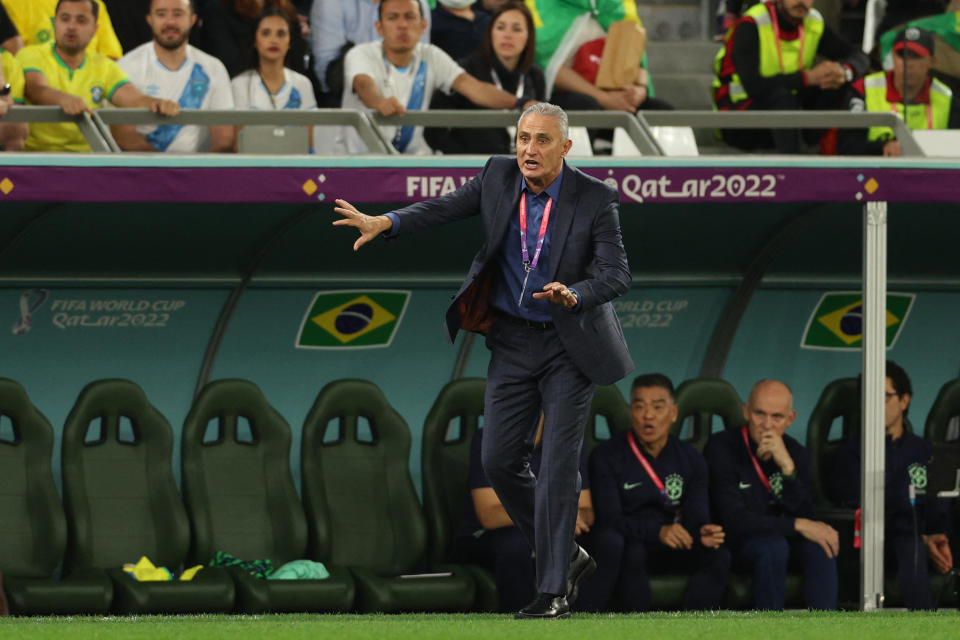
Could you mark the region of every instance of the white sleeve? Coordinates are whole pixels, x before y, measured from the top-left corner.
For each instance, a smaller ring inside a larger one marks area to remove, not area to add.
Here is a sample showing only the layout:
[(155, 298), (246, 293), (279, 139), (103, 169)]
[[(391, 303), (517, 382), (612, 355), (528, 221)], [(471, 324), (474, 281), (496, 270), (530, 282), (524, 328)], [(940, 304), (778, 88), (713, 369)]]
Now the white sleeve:
[(249, 81), (245, 73), (233, 78), (231, 82), (234, 105), (236, 109), (246, 110), (250, 109), (251, 100), (248, 91)]
[(375, 80), (378, 75), (375, 70), (379, 61), (375, 58), (380, 54), (381, 48), (379, 41), (374, 47), (362, 45), (358, 45), (350, 49), (346, 55), (344, 61), (344, 94), (353, 93), (353, 84), (354, 78), (358, 75), (368, 75)]
[(211, 79), (211, 91), (209, 104), (207, 108), (212, 109), (234, 109), (234, 96), (229, 76), (223, 64), (218, 61), (216, 65), (211, 65), (210, 71)]
[(438, 47), (432, 44), (426, 45), (425, 58), (435, 74), (436, 82), (436, 87), (445, 93), (450, 93), (452, 90), (452, 85), (461, 74), (465, 73), (465, 70), (458, 64), (444, 51)]

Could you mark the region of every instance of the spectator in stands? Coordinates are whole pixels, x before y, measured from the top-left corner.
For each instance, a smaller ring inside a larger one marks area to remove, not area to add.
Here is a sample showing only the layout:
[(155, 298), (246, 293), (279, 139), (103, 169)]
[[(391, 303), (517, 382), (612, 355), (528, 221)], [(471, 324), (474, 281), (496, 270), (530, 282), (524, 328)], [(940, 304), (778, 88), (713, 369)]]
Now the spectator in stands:
[[(549, 100), (567, 110), (604, 110), (634, 112), (647, 109), (672, 109), (670, 103), (652, 97), (644, 54), (636, 81), (619, 89), (601, 89), (594, 84), (598, 67), (599, 56), (579, 72), (572, 67), (580, 48), (600, 44), (602, 52), (602, 37), (614, 22), (628, 20), (642, 25), (637, 13), (635, 0), (537, 0), (527, 3), (531, 8), (536, 26), (536, 61), (545, 71)], [(597, 151), (608, 152), (611, 147), (612, 130), (590, 130), (591, 142)]]
[(110, 14), (115, 32), (124, 52), (128, 52), (152, 39), (152, 32), (145, 19), (150, 9), (150, 0), (103, 0), (105, 6)]
[(459, 60), (470, 55), (480, 46), (490, 20), (490, 15), (482, 8), (481, 3), (470, 0), (437, 0), (436, 6), (432, 11), (432, 22), (430, 30), (430, 42), (445, 51), (452, 59)]
[[(94, 0), (59, 0), (54, 21), (54, 43), (26, 46), (19, 52), (17, 57), (25, 72), (25, 96), (31, 105), (59, 105), (66, 114), (75, 115), (102, 107), (105, 100), (118, 107), (149, 109), (161, 115), (174, 116), (180, 111), (176, 102), (144, 95), (130, 81), (119, 65), (102, 54), (90, 52), (87, 47), (97, 30), (97, 17), (99, 6)], [(26, 144), (26, 150), (47, 151), (90, 151), (89, 146), (76, 126), (71, 123), (38, 123), (31, 125)]]
[[(150, 96), (178, 102), (181, 109), (232, 109), (234, 105), (229, 78), (222, 62), (188, 44), (190, 29), (197, 19), (191, 0), (152, 0), (147, 20), (153, 34), (153, 40), (141, 45), (123, 57), (119, 63), (137, 88)], [(234, 131), (231, 125), (192, 126), (176, 125), (139, 125), (135, 126), (115, 126), (112, 130), (117, 143), (125, 150), (188, 153), (200, 151), (227, 152), (234, 150)]]
[[(463, 69), (479, 80), (492, 83), (498, 87), (519, 97), (526, 96), (539, 102), (547, 99), (543, 72), (534, 62), (535, 37), (532, 16), (522, 0), (510, 0), (495, 11), (488, 24), (481, 47), (471, 55), (459, 61)], [(470, 154), (511, 153), (515, 128), (508, 129), (470, 128), (429, 128), (425, 130), (425, 139), (434, 150), (447, 154)], [(431, 103), (431, 109), (477, 109), (475, 105), (462, 95), (437, 93)]]
[[(377, 28), (384, 41), (357, 45), (348, 52), (345, 62), (343, 108), (371, 108), (385, 116), (402, 115), (408, 110), (419, 110), (428, 105), (435, 90), (456, 91), (480, 106), (499, 109), (520, 108), (535, 101), (527, 96), (518, 97), (489, 83), (481, 82), (466, 72), (436, 45), (419, 43), (419, 37), (428, 25), (416, 0), (382, 0), (379, 5), (380, 15)], [(385, 126), (381, 128), (385, 136), (400, 153), (415, 154), (432, 153), (423, 138), (423, 127), (406, 126)], [(353, 128), (345, 127), (343, 131), (343, 143), (349, 153), (363, 152), (366, 148)]]
[[(909, 609), (933, 609), (933, 603), (928, 568), (928, 559), (940, 573), (947, 573), (954, 565), (947, 535), (947, 513), (942, 500), (926, 495), (927, 472), (932, 456), (932, 444), (913, 433), (907, 415), (913, 392), (911, 382), (905, 370), (889, 359), (886, 363), (885, 394), (885, 508), (884, 541), (886, 566), (897, 573), (902, 598)], [(841, 444), (834, 456), (831, 468), (830, 491), (836, 502), (842, 507), (860, 507), (861, 455), (860, 439), (858, 435)], [(915, 492), (915, 499), (910, 496), (911, 486)]]
[(24, 46), (24, 42), (2, 4), (0, 4), (0, 48), (14, 55)]
[[(355, 45), (378, 41), (382, 38), (376, 26), (378, 20), (379, 0), (314, 0), (310, 13), (311, 39), (314, 73), (321, 86), (321, 102), (327, 106), (339, 107), (343, 92), (344, 59), (347, 50)], [(424, 16), (431, 16), (427, 0), (420, 0), (421, 11)], [(429, 29), (425, 29), (419, 40), (425, 44), (429, 43)]]
[(258, 22), (255, 43), (255, 66), (232, 79), (232, 86), (235, 105), (239, 109), (275, 110), (282, 109), (315, 109), (317, 105), (312, 85), (308, 77), (284, 67), (284, 60), (290, 45), (290, 31), (300, 28), (298, 23), (291, 23), (286, 13), (278, 7), (267, 7)]
[[(208, 0), (198, 8), (200, 27), (195, 34), (194, 45), (219, 59), (223, 63), (232, 78), (250, 67), (250, 54), (254, 46), (256, 26), (260, 16), (267, 6), (276, 6), (282, 8), (292, 22), (298, 22), (297, 12), (289, 0)], [(291, 34), (291, 45), (284, 65), (304, 75), (309, 73), (306, 60), (310, 50), (300, 30), (294, 30)]]
[(785, 606), (787, 565), (801, 566), (804, 574), (804, 593), (806, 605), (812, 609), (835, 609), (837, 605), (838, 583), (836, 558), (838, 551), (838, 532), (826, 523), (812, 520), (812, 485), (809, 455), (804, 447), (784, 432), (796, 418), (791, 391), (783, 382), (762, 379), (753, 388), (743, 410), (747, 423), (741, 428), (714, 433), (705, 450), (710, 476), (710, 490), (715, 514), (726, 533), (736, 567), (752, 571), (754, 603), (757, 609), (780, 610)]
[[(482, 428), (475, 433), (471, 443), (468, 482), (468, 498), (465, 502), (460, 526), (453, 542), (453, 557), (456, 562), (482, 565), (494, 574), (501, 612), (514, 612), (530, 602), (536, 594), (536, 570), (530, 544), (508, 515), (486, 476), (481, 465), (481, 447), (483, 432)], [(589, 478), (587, 473), (586, 452), (582, 449), (580, 461), (581, 484), (575, 534), (581, 536), (589, 531), (594, 521)], [(529, 462), (532, 473), (536, 476), (540, 468), (542, 453), (543, 414), (534, 437), (534, 445)]]
[(718, 609), (726, 587), (731, 563), (730, 553), (723, 545), (725, 532), (720, 525), (712, 524), (709, 513), (708, 472), (704, 458), (694, 447), (669, 433), (678, 414), (673, 383), (663, 374), (645, 374), (634, 379), (631, 391), (631, 430), (597, 446), (590, 458), (591, 485), (593, 492), (596, 520), (591, 536), (593, 554), (598, 564), (598, 571), (584, 586), (576, 608), (589, 611), (605, 611), (616, 589), (622, 608), (628, 611), (648, 611), (651, 607), (650, 574), (666, 572), (691, 574), (682, 600), (684, 610)]
[[(715, 58), (714, 103), (718, 110), (787, 110), (839, 108), (842, 101), (841, 89), (866, 71), (870, 61), (864, 54), (825, 24), (819, 12), (811, 8), (814, 0), (768, 0), (749, 8), (729, 33), (724, 45)], [(721, 132), (726, 143), (747, 150), (773, 147), (781, 153), (802, 153), (804, 140), (814, 144), (824, 132), (807, 128), (802, 137), (799, 129), (752, 130), (744, 129), (728, 129)], [(826, 58), (814, 65), (816, 57)]]
[(7, 51), (0, 49), (0, 150), (9, 151), (23, 150), (25, 140), (28, 134), (29, 126), (25, 123), (4, 122), (3, 118), (7, 113), (9, 108), (15, 104), (24, 104), (24, 74), (21, 66), (15, 57)]
[[(944, 83), (930, 75), (935, 63), (933, 54), (934, 38), (932, 33), (915, 27), (911, 27), (901, 31), (893, 48), (893, 71), (873, 73), (853, 83), (849, 92), (848, 104), (851, 111), (897, 112), (909, 129), (919, 130), (960, 128), (960, 107), (952, 98), (952, 90)], [(868, 129), (840, 129), (838, 135), (838, 150), (840, 154), (901, 156), (901, 147), (890, 127), (872, 127)]]
[[(60, 0), (1, 0), (4, 6), (26, 45), (45, 44), (54, 38), (53, 28), (54, 18), (60, 4)], [(99, 53), (117, 61), (123, 54), (123, 50), (113, 28), (109, 14), (102, 0), (94, 0), (98, 6), (97, 30), (87, 48), (92, 53)]]

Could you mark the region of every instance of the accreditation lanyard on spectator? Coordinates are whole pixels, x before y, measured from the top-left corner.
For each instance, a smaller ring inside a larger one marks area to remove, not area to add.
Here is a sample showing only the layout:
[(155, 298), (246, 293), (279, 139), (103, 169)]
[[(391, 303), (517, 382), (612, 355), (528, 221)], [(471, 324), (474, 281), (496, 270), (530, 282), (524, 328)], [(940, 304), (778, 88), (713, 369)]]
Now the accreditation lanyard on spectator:
[[(770, 12), (773, 32), (776, 45), (779, 65), (781, 72), (785, 74), (785, 69), (783, 61), (781, 42), (781, 32), (779, 26), (779, 22), (776, 7), (771, 7)], [(805, 37), (802, 23), (797, 26), (799, 45), (799, 60), (798, 67), (800, 71), (803, 71), (804, 39)]]
[[(516, 126), (511, 126), (506, 128), (510, 139), (510, 146), (512, 152), (516, 150)], [(518, 83), (515, 94), (518, 99), (524, 95), (524, 75), (521, 74)], [(494, 84), (503, 91), (503, 86), (495, 69), (491, 68), (490, 72)]]
[(751, 449), (749, 442), (748, 430), (747, 426), (743, 426), (741, 431), (747, 452), (751, 460), (757, 474), (762, 483), (769, 493), (774, 494), (771, 484), (767, 476), (762, 469), (756, 457)]
[(552, 207), (553, 199), (549, 198), (542, 215), (536, 248), (531, 262), (527, 245), (527, 211), (526, 200), (528, 192), (524, 191), (520, 199), (519, 210), (519, 221), (522, 250), (522, 258), (525, 274), (517, 306), (521, 306), (530, 273), (537, 267), (549, 220)]
[[(427, 69), (427, 65), (425, 60), (421, 60), (415, 76), (409, 99), (405, 109), (410, 110), (421, 110), (424, 99)], [(398, 127), (391, 144), (402, 154), (411, 141), (415, 128), (412, 124)], [(392, 66), (387, 60), (388, 69)]]

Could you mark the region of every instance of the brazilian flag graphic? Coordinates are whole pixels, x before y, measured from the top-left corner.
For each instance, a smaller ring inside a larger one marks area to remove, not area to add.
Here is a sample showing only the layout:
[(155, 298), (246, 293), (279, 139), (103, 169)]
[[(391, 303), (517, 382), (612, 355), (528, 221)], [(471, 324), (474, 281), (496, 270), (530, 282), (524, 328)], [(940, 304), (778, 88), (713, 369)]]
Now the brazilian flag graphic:
[[(824, 294), (809, 319), (801, 344), (802, 348), (828, 350), (856, 350), (862, 346), (863, 321), (863, 301), (861, 292), (835, 292)], [(888, 349), (892, 347), (905, 323), (914, 299), (914, 294), (888, 293), (886, 308), (886, 345)]]
[(296, 348), (321, 349), (341, 349), (372, 348), (389, 346), (396, 332), (410, 297), (410, 291), (382, 290), (363, 290), (359, 291), (330, 291), (317, 293), (303, 319), (296, 344)]

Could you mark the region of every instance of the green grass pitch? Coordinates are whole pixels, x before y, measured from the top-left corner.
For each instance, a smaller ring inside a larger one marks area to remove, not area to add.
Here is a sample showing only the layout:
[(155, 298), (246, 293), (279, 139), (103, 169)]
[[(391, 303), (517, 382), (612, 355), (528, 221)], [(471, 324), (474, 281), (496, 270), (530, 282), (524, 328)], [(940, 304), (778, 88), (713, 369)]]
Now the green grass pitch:
[(392, 640), (448, 640), (452, 638), (475, 638), (485, 640), (617, 640), (630, 638), (684, 640), (814, 639), (841, 640), (872, 640), (920, 638), (927, 640), (960, 637), (960, 615), (955, 611), (917, 613), (887, 611), (870, 613), (752, 612), (620, 614), (574, 614), (570, 620), (544, 621), (514, 620), (508, 615), (470, 614), (433, 615), (425, 614), (391, 615), (313, 615), (299, 614), (254, 616), (240, 615), (22, 618), (0, 619), (0, 639), (20, 638), (61, 640), (164, 639), (238, 640), (273, 637), (288, 640), (343, 640), (381, 638)]

